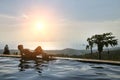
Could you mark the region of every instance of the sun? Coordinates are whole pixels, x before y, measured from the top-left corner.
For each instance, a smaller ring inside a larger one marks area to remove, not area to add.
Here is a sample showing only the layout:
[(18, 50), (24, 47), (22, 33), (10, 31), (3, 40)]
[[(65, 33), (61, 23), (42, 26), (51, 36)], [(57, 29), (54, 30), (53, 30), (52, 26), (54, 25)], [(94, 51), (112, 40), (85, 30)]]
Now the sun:
[(40, 22), (38, 23), (36, 23), (36, 29), (39, 30), (40, 30), (44, 27), (42, 23)]

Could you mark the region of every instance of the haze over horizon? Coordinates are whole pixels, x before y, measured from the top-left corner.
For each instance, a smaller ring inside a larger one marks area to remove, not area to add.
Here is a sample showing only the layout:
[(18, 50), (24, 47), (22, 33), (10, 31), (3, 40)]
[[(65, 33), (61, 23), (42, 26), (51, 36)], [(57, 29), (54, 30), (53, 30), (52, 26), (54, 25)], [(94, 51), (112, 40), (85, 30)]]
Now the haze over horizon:
[(22, 44), (27, 48), (33, 49), (40, 45), (45, 49), (60, 49), (69, 48), (80, 49), (84, 49), (87, 43), (86, 39), (91, 36), (95, 34), (100, 34), (108, 32), (112, 32), (116, 37), (118, 39), (118, 43), (120, 43), (120, 0), (0, 0), (0, 49), (4, 48), (5, 44), (9, 45), (10, 49), (17, 49), (17, 44)]

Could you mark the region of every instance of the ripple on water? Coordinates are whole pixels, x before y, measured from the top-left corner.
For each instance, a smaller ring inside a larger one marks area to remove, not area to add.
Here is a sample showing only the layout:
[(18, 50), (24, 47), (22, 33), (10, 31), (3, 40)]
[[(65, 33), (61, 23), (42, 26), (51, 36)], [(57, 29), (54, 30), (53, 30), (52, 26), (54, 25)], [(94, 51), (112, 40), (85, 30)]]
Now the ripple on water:
[(23, 63), (20, 62), (19, 59), (15, 58), (1, 58), (0, 56), (0, 80), (120, 80), (120, 75), (119, 77), (120, 71), (120, 67), (118, 66), (109, 65), (105, 64), (100, 64), (86, 63), (80, 62), (69, 60), (55, 60), (47, 62), (41, 62), (37, 64), (33, 61), (31, 61)]

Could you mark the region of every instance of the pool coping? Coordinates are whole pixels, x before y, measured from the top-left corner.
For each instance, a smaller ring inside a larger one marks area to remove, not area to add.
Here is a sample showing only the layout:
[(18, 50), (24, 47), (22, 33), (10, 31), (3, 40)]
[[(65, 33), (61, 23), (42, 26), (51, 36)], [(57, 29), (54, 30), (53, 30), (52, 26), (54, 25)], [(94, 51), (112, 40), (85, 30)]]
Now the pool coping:
[(91, 59), (87, 59), (75, 58), (71, 58), (59, 57), (55, 57), (58, 59), (71, 60), (73, 60), (81, 62), (92, 63), (103, 64), (107, 64), (116, 65), (120, 65), (120, 61), (116, 61), (104, 60)]
[[(73, 58), (59, 57), (54, 57), (54, 59), (58, 59), (67, 60), (71, 60), (83, 62), (91, 63), (104, 64), (118, 65), (120, 65), (120, 61), (116, 61), (104, 60), (90, 59), (85, 59), (77, 58)], [(21, 56), (19, 55), (5, 55), (1, 54), (0, 57), (8, 57), (17, 58), (21, 58)], [(38, 58), (40, 58), (39, 56)]]

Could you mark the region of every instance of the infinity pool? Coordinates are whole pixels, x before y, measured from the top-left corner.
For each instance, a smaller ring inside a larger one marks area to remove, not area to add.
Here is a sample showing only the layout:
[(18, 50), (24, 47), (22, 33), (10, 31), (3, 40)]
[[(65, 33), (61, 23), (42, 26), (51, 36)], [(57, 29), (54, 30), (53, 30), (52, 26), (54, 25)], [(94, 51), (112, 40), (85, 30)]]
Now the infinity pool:
[(103, 64), (86, 63), (74, 61), (72, 60), (55, 60), (47, 62), (46, 61), (37, 63), (33, 61), (29, 61), (22, 63), (19, 60), (19, 58), (12, 58), (0, 57), (0, 80), (120, 80), (120, 66), (111, 65)]

